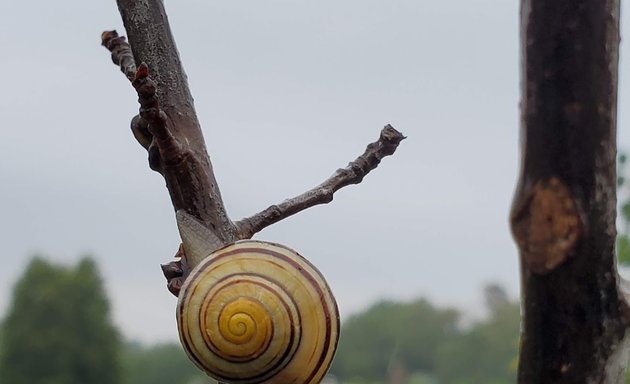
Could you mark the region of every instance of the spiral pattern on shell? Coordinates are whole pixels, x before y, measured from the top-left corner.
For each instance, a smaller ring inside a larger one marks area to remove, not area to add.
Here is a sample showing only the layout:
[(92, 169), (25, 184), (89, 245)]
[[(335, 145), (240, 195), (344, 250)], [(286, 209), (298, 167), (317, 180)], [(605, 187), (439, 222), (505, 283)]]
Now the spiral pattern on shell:
[(177, 309), (177, 320), (181, 342), (191, 360), (209, 375), (220, 381), (231, 383), (303, 384), (320, 382), (328, 370), (336, 349), (339, 331), (339, 317), (337, 305), (330, 289), (320, 272), (305, 259), (294, 251), (281, 245), (258, 241), (247, 240), (238, 242), (215, 252), (197, 266), (186, 280), (180, 293)]

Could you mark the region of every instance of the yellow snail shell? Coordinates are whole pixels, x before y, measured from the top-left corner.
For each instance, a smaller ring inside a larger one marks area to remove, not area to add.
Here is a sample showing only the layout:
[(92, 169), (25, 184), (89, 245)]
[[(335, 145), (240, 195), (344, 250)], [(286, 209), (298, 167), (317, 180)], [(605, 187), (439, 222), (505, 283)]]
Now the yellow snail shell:
[(181, 290), (177, 307), (177, 321), (181, 343), (190, 359), (210, 376), (222, 382), (233, 383), (304, 384), (321, 382), (335, 354), (339, 331), (339, 316), (336, 302), (323, 276), (313, 265), (294, 251), (281, 245), (266, 242), (246, 240), (230, 245), (211, 254), (192, 270)]

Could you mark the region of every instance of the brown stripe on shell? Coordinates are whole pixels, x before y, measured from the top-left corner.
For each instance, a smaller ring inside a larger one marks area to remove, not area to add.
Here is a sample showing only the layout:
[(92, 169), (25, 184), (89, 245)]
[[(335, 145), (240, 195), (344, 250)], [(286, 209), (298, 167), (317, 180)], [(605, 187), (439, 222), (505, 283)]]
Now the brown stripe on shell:
[[(301, 335), (295, 344), (295, 322), (288, 304), (279, 296), (278, 296), (287, 313), (290, 320), (290, 336), (288, 344), (289, 348), (286, 348), (283, 355), (278, 359), (276, 361), (275, 365), (268, 370), (259, 375), (253, 376), (247, 379), (258, 378), (280, 369), (282, 369), (289, 361), (297, 349), (301, 339)], [(264, 276), (251, 273), (245, 273), (241, 274), (234, 274), (228, 275), (217, 282), (223, 281), (236, 276), (247, 276), (260, 277), (273, 283), (281, 287), (277, 282)], [(260, 286), (264, 289), (268, 289), (268, 287), (257, 281), (242, 279), (228, 283), (219, 289), (222, 290), (229, 286), (244, 282)], [(231, 360), (222, 355), (220, 355), (215, 352), (221, 350), (217, 346), (213, 344), (211, 350), (214, 355), (229, 362), (240, 363), (251, 361), (252, 359), (245, 360), (237, 359)], [(300, 314), (297, 305), (291, 296), (287, 294), (293, 305), (299, 318)], [(270, 346), (269, 343), (264, 350), (256, 356), (264, 354)], [(226, 379), (238, 379), (231, 376), (221, 376)], [(209, 301), (212, 297), (205, 299)], [(298, 324), (300, 324), (300, 319), (298, 319)], [(201, 322), (199, 327), (202, 327)], [(274, 332), (273, 327), (271, 332)]]
[[(291, 360), (299, 348), (303, 334), (300, 332), (297, 342), (295, 340), (295, 323), (293, 320), (291, 312), (288, 308), (288, 305), (281, 300), (287, 311), (290, 321), (291, 326), (290, 329), (290, 339), (288, 344), (289, 348), (285, 348), (282, 356), (276, 360), (275, 364), (271, 368), (256, 375), (245, 378), (238, 378), (230, 376), (222, 376), (224, 379), (231, 380), (235, 382), (258, 382), (269, 379), (277, 374), (292, 361)], [(301, 325), (301, 315), (299, 309), (292, 296), (287, 294), (294, 306), (298, 319), (297, 325)], [(277, 284), (274, 280), (266, 278), (269, 280)], [(269, 344), (263, 353), (271, 346)]]
[[(187, 280), (185, 283), (180, 292), (179, 300), (185, 298), (183, 303), (178, 302), (178, 306), (179, 310), (176, 317), (180, 336), (180, 340), (188, 357), (192, 360), (194, 364), (202, 370), (205, 371), (205, 367), (202, 361), (199, 359), (191, 351), (195, 350), (191, 344), (189, 343), (190, 335), (187, 327), (184, 326), (184, 310), (187, 306), (186, 303), (191, 295), (186, 295), (185, 292), (187, 292), (189, 284), (186, 284), (186, 282), (195, 280)], [(185, 334), (181, 335), (183, 331)], [(198, 275), (199, 273), (194, 274)]]
[[(290, 264), (306, 278), (319, 294), (320, 302), (324, 312), (324, 316), (326, 320), (326, 333), (324, 343), (323, 352), (317, 364), (310, 374), (305, 383), (310, 383), (313, 378), (323, 369), (327, 370), (332, 360), (325, 362), (326, 358), (329, 353), (331, 338), (331, 321), (332, 317), (325, 299), (325, 295), (318, 282), (310, 273), (306, 272), (301, 265), (291, 258), (281, 253), (272, 250), (261, 248), (240, 248), (216, 256), (213, 261), (221, 259), (228, 256), (240, 253), (260, 253), (272, 256), (280, 259)], [(282, 248), (286, 249), (293, 253), (297, 254), (306, 265), (313, 269), (316, 274), (325, 282), (319, 270), (306, 259), (294, 251), (282, 246)], [(329, 288), (328, 289), (328, 294), (332, 295)], [(331, 301), (335, 302), (334, 297)], [(337, 323), (340, 321), (337, 317)], [(335, 346), (338, 343), (336, 339)]]
[[(288, 304), (282, 300), (281, 296), (276, 295), (284, 307), (291, 321), (290, 337), (288, 345), (283, 354), (280, 358), (276, 358), (272, 361), (276, 361), (271, 368), (257, 375), (244, 378), (240, 378), (228, 375), (228, 372), (217, 372), (213, 370), (212, 374), (222, 379), (241, 382), (259, 379), (266, 380), (274, 376), (283, 368), (290, 363), (290, 360), (298, 349), (301, 341), (301, 333), (296, 343), (295, 339), (295, 332), (293, 316)], [(217, 280), (217, 284), (230, 278), (243, 276), (258, 277), (264, 280), (267, 280), (279, 287), (283, 289), (283, 285), (275, 279), (260, 274), (252, 273), (239, 273), (237, 274), (231, 274)], [(233, 363), (243, 363), (251, 360), (233, 360), (229, 359), (224, 355), (220, 355), (216, 353), (220, 348), (213, 344), (210, 348), (211, 352), (220, 359)], [(292, 295), (285, 293), (290, 300), (298, 317), (297, 324), (301, 324), (301, 316), (299, 308)], [(243, 279), (242, 281), (257, 284), (265, 289), (269, 288), (259, 282)], [(199, 285), (195, 285), (188, 297), (192, 297)], [(186, 342), (190, 351), (196, 351), (196, 348), (188, 343), (188, 339)], [(207, 369), (208, 367), (199, 360), (195, 356), (195, 360), (199, 362), (201, 367)], [(201, 321), (202, 317), (200, 314), (198, 324), (201, 330), (203, 327)], [(219, 288), (221, 290), (228, 286), (236, 284), (236, 281)], [(212, 272), (203, 267), (204, 274)], [(208, 261), (206, 265), (212, 264), (214, 260)], [(212, 298), (207, 298), (203, 301), (210, 301)], [(264, 350), (261, 355), (267, 350)]]
[[(223, 252), (219, 251), (212, 257), (206, 258), (193, 272), (188, 278), (188, 282), (202, 274), (207, 267), (227, 257), (243, 253), (262, 254), (281, 260), (290, 266), (307, 281), (319, 298), (325, 324), (325, 334), (322, 351), (316, 364), (306, 380), (302, 379), (293, 383), (300, 384), (311, 383), (314, 378), (321, 379), (330, 366), (338, 340), (340, 325), (337, 304), (332, 293), (320, 271), (306, 259), (293, 250), (283, 245), (265, 242), (247, 240), (238, 242), (227, 247), (238, 246), (245, 247)], [(290, 364), (292, 356), (299, 350), (300, 340), (289, 356), (285, 353), (273, 368), (254, 377), (238, 379), (227, 377), (225, 379), (240, 383), (257, 383), (268, 380), (280, 373), (282, 368)], [(263, 275), (252, 273), (243, 273), (239, 275), (248, 275), (270, 280), (280, 287), (284, 285)], [(178, 324), (182, 329), (184, 324), (183, 304), (178, 313)], [(179, 336), (188, 352), (195, 349), (183, 336)], [(184, 284), (180, 298), (184, 296), (191, 297), (188, 292), (190, 284)], [(265, 248), (265, 246), (275, 246), (287, 251), (290, 255), (286, 255), (281, 252)], [(300, 308), (296, 304), (291, 294), (286, 293), (295, 306), (297, 315), (301, 317)], [(204, 365), (194, 356), (188, 353), (189, 357), (203, 370)], [(270, 260), (265, 260), (290, 273), (283, 265), (277, 264)], [(286, 307), (287, 303), (281, 298), (280, 302)], [(291, 339), (295, 336), (291, 328)], [(271, 291), (272, 295), (277, 295), (276, 291)], [(188, 337), (191, 335), (184, 329)], [(275, 368), (281, 364), (280, 370)], [(262, 247), (255, 247), (259, 243)], [(253, 261), (257, 261), (254, 256)], [(220, 281), (228, 278), (224, 277)], [(287, 311), (291, 317), (291, 312)], [(295, 254), (298, 258), (294, 259)]]
[[(276, 362), (271, 368), (256, 375), (245, 378), (239, 378), (225, 374), (228, 372), (212, 372), (222, 379), (240, 382), (254, 380), (267, 380), (275, 375), (288, 364), (298, 349), (301, 341), (302, 336), (301, 331), (297, 342), (295, 342), (295, 322), (288, 304), (284, 302), (281, 298), (279, 301), (283, 304), (290, 320), (291, 327), (290, 330), (290, 339), (288, 344), (289, 348), (286, 348), (280, 358), (275, 358)], [(219, 280), (217, 280), (217, 284), (230, 278), (243, 276), (260, 277), (261, 279), (269, 281), (282, 289), (283, 285), (275, 279), (262, 275), (254, 273), (239, 273), (227, 275)], [(299, 307), (292, 296), (286, 292), (286, 296), (290, 299), (298, 318), (297, 324), (301, 324), (301, 316)], [(217, 357), (233, 363), (241, 363), (245, 361), (240, 361), (227, 359), (223, 356), (216, 353), (215, 350), (221, 350), (217, 346), (213, 344), (210, 350)], [(255, 281), (242, 279), (242, 281), (253, 283), (266, 289), (269, 288)], [(223, 289), (228, 286), (236, 284), (237, 280), (219, 288)], [(207, 298), (203, 301), (208, 301), (212, 298)], [(200, 321), (199, 326), (203, 328)], [(212, 261), (207, 264), (210, 265)]]
[[(219, 358), (232, 363), (244, 363), (249, 362), (264, 354), (268, 349), (271, 343), (271, 342), (264, 344), (264, 349), (255, 351), (252, 355), (240, 358), (237, 356), (226, 354), (220, 354), (220, 348), (213, 343), (211, 339), (207, 339), (206, 345), (210, 344), (212, 353)], [(272, 322), (271, 335), (270, 340), (273, 339), (274, 331), (273, 323)], [(203, 327), (200, 318), (200, 327), (204, 328)], [(261, 305), (263, 304), (259, 301), (258, 301)]]

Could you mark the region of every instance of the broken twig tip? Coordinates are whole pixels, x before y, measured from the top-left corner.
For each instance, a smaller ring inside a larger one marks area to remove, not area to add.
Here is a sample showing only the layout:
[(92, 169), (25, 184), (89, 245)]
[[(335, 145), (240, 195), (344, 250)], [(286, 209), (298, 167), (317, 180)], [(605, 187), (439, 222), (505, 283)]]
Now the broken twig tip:
[(110, 30), (112, 31), (106, 31), (102, 33), (101, 34), (101, 45), (111, 51), (113, 49), (112, 45), (115, 41), (120, 40), (118, 41), (124, 42), (125, 41), (125, 37), (118, 34), (115, 29)]
[(385, 138), (390, 140), (395, 139), (399, 142), (407, 138), (407, 137), (403, 135), (400, 131), (397, 130), (390, 124), (385, 125), (385, 126), (381, 132), (381, 136)]
[(119, 37), (119, 36), (116, 30), (112, 30), (110, 31), (104, 31), (101, 35), (101, 42), (103, 46), (107, 47), (110, 41), (115, 38)]

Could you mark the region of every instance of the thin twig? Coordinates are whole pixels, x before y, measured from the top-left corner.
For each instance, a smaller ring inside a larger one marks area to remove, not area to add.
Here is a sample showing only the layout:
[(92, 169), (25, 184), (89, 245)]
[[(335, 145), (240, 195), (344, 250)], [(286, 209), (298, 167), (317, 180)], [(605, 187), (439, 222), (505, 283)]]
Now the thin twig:
[(130, 81), (134, 78), (136, 71), (136, 66), (131, 48), (127, 42), (124, 36), (119, 36), (116, 30), (104, 31), (101, 36), (102, 44), (105, 47), (111, 52), (111, 57), (114, 64), (118, 65), (123, 73)]
[(155, 136), (159, 156), (151, 156), (150, 163), (151, 168), (161, 173), (161, 165), (164, 155), (178, 154), (180, 157), (180, 149), (176, 140), (168, 128), (168, 118), (164, 112), (160, 110), (157, 95), (157, 84), (149, 75), (149, 70), (147, 65), (143, 63), (136, 67), (131, 48), (124, 36), (119, 36), (116, 30), (102, 32), (101, 38), (103, 46), (110, 50), (113, 63), (120, 66), (121, 72), (130, 80), (138, 95), (140, 106), (140, 114), (132, 119), (131, 128), (135, 138), (146, 149), (151, 152), (153, 139)]
[(336, 171), (331, 177), (312, 189), (298, 196), (286, 200), (279, 204), (271, 206), (259, 213), (235, 223), (238, 230), (238, 238), (243, 239), (250, 238), (256, 233), (268, 226), (310, 207), (331, 202), (336, 191), (348, 185), (360, 183), (367, 174), (377, 167), (383, 157), (393, 154), (405, 136), (388, 124), (381, 132), (378, 140), (368, 145), (364, 153), (345, 167)]
[[(113, 63), (119, 66), (121, 71), (131, 83), (133, 82), (137, 74), (137, 69), (131, 48), (124, 36), (120, 36), (115, 29), (110, 31), (106, 31), (101, 34), (102, 45), (111, 52), (111, 58)], [(148, 129), (149, 123), (138, 115), (132, 119), (131, 126), (132, 132), (137, 141), (149, 152), (152, 139), (152, 135)], [(160, 168), (159, 156), (151, 156), (150, 152), (150, 164), (151, 168), (159, 172)]]

